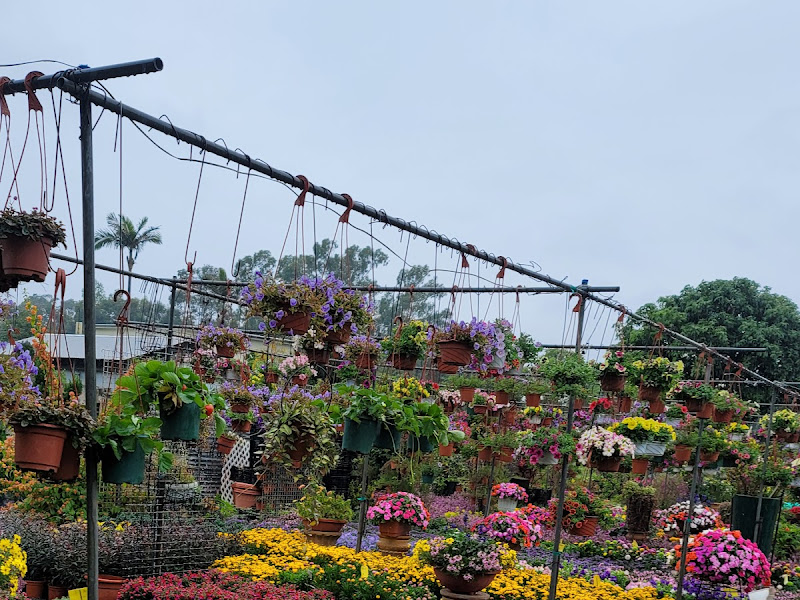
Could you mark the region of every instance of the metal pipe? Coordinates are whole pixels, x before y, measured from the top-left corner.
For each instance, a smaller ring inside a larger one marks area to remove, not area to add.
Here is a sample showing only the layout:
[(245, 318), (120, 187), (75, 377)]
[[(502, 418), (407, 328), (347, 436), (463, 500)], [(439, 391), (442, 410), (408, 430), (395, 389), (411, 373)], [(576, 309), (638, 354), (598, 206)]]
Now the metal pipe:
[[(31, 86), (34, 90), (47, 88), (51, 89), (57, 86), (57, 82), (63, 78), (75, 84), (84, 84), (97, 81), (157, 72), (163, 70), (163, 62), (160, 58), (156, 58), (140, 60), (92, 68), (88, 67), (65, 70), (31, 79)], [(24, 79), (8, 81), (2, 88), (2, 93), (8, 95), (25, 92)]]
[[(556, 598), (560, 567), (561, 553), (560, 547), (565, 500), (566, 486), (569, 469), (570, 454), (565, 453), (562, 457), (557, 513), (554, 525), (553, 557), (551, 565), (551, 575), (548, 600), (555, 600)], [(583, 296), (578, 308), (578, 317), (575, 348), (575, 352), (580, 352), (585, 313), (585, 296)], [(574, 397), (571, 393), (568, 400), (567, 420), (566, 431), (567, 435), (572, 433), (574, 418)], [(588, 285), (588, 280), (583, 280), (579, 290)]]
[[(636, 346), (624, 345), (626, 351), (633, 351), (638, 350), (647, 351), (655, 349), (660, 349), (664, 351), (695, 351), (697, 347), (691, 346), (653, 346), (655, 345)], [(719, 351), (734, 352), (766, 352), (768, 348), (750, 348), (728, 347), (719, 347), (713, 346), (709, 348)], [(618, 345), (582, 345), (581, 350), (619, 349), (621, 347)], [(552, 349), (573, 348), (572, 344), (568, 345), (562, 344), (540, 344), (541, 348)]]
[[(170, 307), (168, 328), (166, 349), (168, 357), (172, 357), (172, 348), (174, 325), (174, 321), (176, 301), (176, 287), (174, 284), (171, 289), (170, 300)], [(176, 277), (173, 277), (173, 281), (175, 281)]]
[[(461, 287), (451, 288), (428, 286), (411, 287), (407, 286), (354, 285), (346, 287), (353, 290), (380, 293), (385, 292), (398, 293), (449, 293), (453, 292), (464, 293), (532, 293), (536, 294), (549, 293), (564, 293), (564, 290), (550, 287), (536, 287), (524, 286), (510, 287), (506, 286), (496, 287)], [(214, 285), (236, 287), (246, 287), (251, 282), (231, 282), (219, 280), (193, 280), (193, 283), (201, 283), (207, 285)], [(603, 292), (620, 292), (620, 286), (598, 286), (588, 288), (588, 291)], [(187, 279), (178, 279), (176, 283), (188, 283)]]
[[(84, 326), (85, 402), (90, 415), (96, 419), (98, 414), (97, 397), (96, 365), (95, 264), (93, 173), (92, 120), (92, 105), (87, 96), (83, 94), (80, 98), (80, 137), (82, 188), (84, 289)], [(93, 448), (88, 448), (85, 453), (87, 498), (88, 600), (98, 600), (99, 557), (98, 550), (99, 537), (98, 524), (98, 500), (99, 494), (97, 457)]]
[(757, 504), (756, 513), (756, 519), (754, 527), (753, 542), (758, 544), (760, 532), (763, 523), (762, 512), (766, 474), (772, 443), (772, 438), (773, 418), (775, 409), (776, 391), (773, 387), (771, 397), (768, 424), (765, 441), (765, 453), (762, 468), (761, 482)]

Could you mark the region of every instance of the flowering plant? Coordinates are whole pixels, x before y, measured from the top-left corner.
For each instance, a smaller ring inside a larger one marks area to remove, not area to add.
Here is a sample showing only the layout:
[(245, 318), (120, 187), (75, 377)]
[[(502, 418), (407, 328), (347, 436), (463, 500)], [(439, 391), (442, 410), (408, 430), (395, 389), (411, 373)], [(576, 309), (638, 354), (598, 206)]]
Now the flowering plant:
[(612, 424), (609, 428), (609, 430), (620, 433), (634, 442), (654, 441), (655, 442), (664, 442), (675, 441), (676, 435), (673, 426), (650, 419), (645, 419), (641, 417), (627, 417), (620, 422)]
[(522, 467), (529, 467), (536, 466), (545, 453), (549, 451), (555, 459), (560, 460), (563, 454), (572, 452), (576, 446), (572, 436), (552, 427), (540, 427), (535, 430), (521, 432), (519, 438), (519, 446), (514, 454), (514, 460)]
[(495, 367), (498, 374), (504, 372), (506, 359), (505, 334), (502, 329), (498, 330), (494, 324), (480, 321), (473, 317), (469, 323), (462, 321), (458, 322), (452, 321), (444, 331), (438, 332), (435, 337), (437, 342), (452, 341), (464, 342), (470, 345), (472, 356), (469, 368), (486, 372), (496, 357), (501, 361), (501, 366)]
[(424, 357), (428, 344), (428, 337), (429, 325), (426, 321), (413, 320), (408, 323), (404, 323), (394, 335), (385, 338), (381, 341), (381, 345), (389, 357), (395, 354), (415, 357), (418, 359)]
[(603, 362), (596, 364), (596, 368), (601, 376), (606, 375), (624, 375), (626, 372), (626, 368), (623, 362), (624, 354), (620, 349), (615, 351), (607, 351), (604, 356)]
[(491, 493), (491, 495), (500, 499), (512, 498), (520, 502), (527, 502), (528, 498), (528, 494), (522, 487), (517, 484), (511, 483), (501, 483), (493, 486)]
[(560, 395), (582, 396), (590, 386), (594, 384), (597, 376), (595, 369), (584, 361), (582, 355), (574, 352), (567, 352), (561, 353), (555, 352), (545, 356), (539, 367), (539, 374), (552, 382), (553, 390)]
[(586, 465), (594, 458), (604, 457), (611, 458), (633, 456), (635, 449), (633, 442), (626, 437), (603, 428), (595, 426), (584, 432), (579, 439), (576, 448), (576, 454), (581, 464)]
[(353, 335), (344, 347), (345, 352), (344, 356), (346, 360), (354, 361), (363, 355), (374, 357), (378, 355), (381, 348), (380, 344), (371, 338), (364, 335)]
[(727, 449), (729, 447), (729, 443), (725, 435), (721, 432), (709, 426), (707, 426), (700, 436), (699, 443), (702, 451), (709, 452), (720, 452)]
[(712, 401), (717, 411), (723, 412), (727, 411), (731, 411), (739, 418), (746, 416), (754, 407), (750, 404), (729, 391), (721, 389), (717, 391)]
[(673, 404), (675, 403), (669, 405), (666, 412), (665, 417), (668, 419), (673, 419), (682, 420), (686, 418), (688, 414), (688, 410), (686, 406), (681, 404)]
[(333, 491), (328, 491), (323, 485), (312, 483), (305, 487), (301, 486), (304, 495), (294, 503), (300, 517), (314, 526), (321, 519), (328, 519), (348, 521), (353, 518), (353, 511), (349, 500)]
[[(581, 527), (586, 518), (590, 516), (603, 517), (607, 516), (608, 511), (603, 504), (591, 491), (586, 488), (566, 491), (562, 522), (563, 528), (570, 529), (576, 527)], [(557, 515), (558, 500), (554, 498), (549, 501), (548, 509), (551, 518), (554, 522)]]
[(268, 318), (267, 324), (262, 323), (259, 327), (264, 330), (268, 327), (275, 330), (278, 326), (277, 319), (281, 319), (287, 313), (310, 312), (321, 307), (319, 296), (311, 286), (309, 278), (302, 278), (296, 281), (284, 283), (273, 278), (271, 274), (263, 275), (260, 271), (256, 271), (254, 282), (242, 289), (241, 300), (248, 308), (248, 315)]
[(4, 538), (0, 539), (0, 590), (7, 590), (11, 598), (17, 597), (19, 580), (25, 576), (27, 572), (27, 556), (21, 547), (21, 540), (20, 536), (15, 534), (11, 539)]
[(480, 389), (475, 389), (472, 404), (473, 407), (478, 406), (487, 406), (491, 410), (496, 410), (497, 404), (497, 400), (495, 395)]
[(0, 407), (4, 410), (16, 407), (20, 401), (31, 401), (39, 397), (39, 390), (33, 383), (33, 378), (37, 375), (39, 370), (29, 351), (24, 349), (20, 343), (11, 345), (6, 342), (0, 342), (0, 388), (2, 392), (0, 396)]
[(367, 510), (367, 517), (375, 524), (392, 520), (417, 526), (427, 528), (430, 515), (421, 499), (412, 493), (404, 492), (395, 492), (380, 497), (376, 503)]
[(229, 406), (233, 404), (241, 404), (249, 407), (256, 403), (256, 388), (250, 387), (243, 384), (235, 384), (226, 380), (220, 388), (220, 394)]
[(518, 511), (510, 512), (496, 512), (489, 515), (472, 526), (473, 531), (490, 538), (512, 544), (519, 544), (528, 549), (534, 544), (538, 544), (541, 534), (541, 526), (531, 521), (525, 512)]
[(403, 377), (393, 381), (391, 389), (394, 396), (402, 398), (421, 399), (430, 397), (430, 393), (426, 387), (417, 379), (413, 377)]
[(435, 537), (428, 540), (421, 540), (415, 545), (414, 554), (422, 564), (427, 564), (448, 574), (460, 576), (469, 582), (476, 575), (499, 572), (505, 563), (509, 566), (513, 565), (514, 559), (512, 550), (506, 550), (495, 541), (459, 531), (453, 531), (446, 537)]
[(198, 347), (204, 349), (211, 349), (217, 346), (231, 348), (235, 350), (243, 349), (249, 346), (249, 340), (240, 329), (223, 326), (217, 327), (212, 324), (208, 324), (199, 330), (196, 337), (196, 342)]
[(684, 365), (682, 361), (671, 361), (664, 357), (655, 357), (636, 361), (631, 365), (634, 371), (640, 378), (641, 383), (647, 386), (657, 388), (663, 390), (667, 390), (671, 388), (683, 372)]
[(297, 376), (302, 377), (316, 376), (317, 374), (316, 370), (311, 366), (308, 356), (303, 354), (288, 357), (279, 363), (278, 370), (283, 376)]
[[(741, 532), (724, 529), (715, 529), (698, 534), (691, 540), (687, 548), (686, 563), (686, 571), (692, 577), (709, 582), (734, 586), (746, 592), (756, 589), (770, 586), (771, 572), (768, 560), (755, 543), (742, 537)], [(681, 558), (681, 545), (675, 547), (676, 565)]]
[[(679, 502), (665, 509), (656, 511), (654, 518), (657, 529), (661, 530), (665, 535), (680, 534), (683, 530), (684, 523), (687, 519), (689, 512), (689, 500)], [(696, 533), (710, 528), (721, 527), (722, 523), (718, 512), (699, 503), (694, 505), (694, 510), (690, 525), (690, 532)]]
[(680, 400), (691, 399), (703, 402), (712, 402), (717, 393), (717, 389), (710, 385), (699, 381), (679, 381), (668, 393), (668, 397)]
[(592, 401), (589, 405), (589, 411), (596, 414), (600, 414), (607, 413), (613, 411), (615, 405), (610, 398), (603, 397)]
[(357, 294), (354, 290), (346, 288), (344, 282), (336, 277), (333, 273), (329, 273), (325, 278), (305, 278), (301, 280), (311, 288), (318, 296), (321, 302), (320, 308), (312, 313), (312, 324), (324, 332), (338, 331), (347, 328), (354, 334), (360, 331), (365, 331), (371, 322), (373, 307), (368, 297)]
[(450, 417), (450, 431), (460, 431), (464, 434), (465, 438), (471, 437), (472, 431), (468, 419), (467, 413), (463, 411), (453, 413)]
[[(496, 373), (500, 373), (518, 368), (521, 360), (521, 350), (518, 343), (518, 338), (513, 332), (513, 327), (512, 323), (505, 319), (499, 319), (494, 322), (495, 338), (503, 343), (504, 353), (503, 357), (500, 352), (495, 353), (498, 359), (501, 359), (503, 363), (502, 367), (493, 367)], [(495, 359), (494, 363), (498, 362)]]
[[(772, 420), (772, 430), (778, 432), (794, 433), (800, 430), (800, 417), (794, 412), (788, 409), (784, 409), (774, 412)], [(762, 429), (767, 430), (769, 423), (769, 415), (766, 415), (760, 419), (760, 425)]]

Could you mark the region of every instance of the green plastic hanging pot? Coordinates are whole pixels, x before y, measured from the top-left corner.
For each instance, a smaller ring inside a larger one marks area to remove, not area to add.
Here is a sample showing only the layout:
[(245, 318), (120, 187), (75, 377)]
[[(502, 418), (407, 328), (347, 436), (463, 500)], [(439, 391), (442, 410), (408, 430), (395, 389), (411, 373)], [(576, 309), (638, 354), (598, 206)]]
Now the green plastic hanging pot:
[(408, 447), (411, 452), (416, 452), (427, 453), (432, 452), (434, 447), (429, 437), (425, 436), (415, 437), (413, 436), (408, 439)]
[(356, 452), (363, 454), (368, 454), (373, 446), (378, 433), (378, 422), (373, 420), (362, 420), (358, 422), (345, 418), (342, 445), (343, 449)]
[(140, 444), (137, 443), (135, 450), (132, 452), (127, 452), (123, 450), (121, 459), (117, 459), (112, 449), (107, 447), (103, 450), (102, 459), (102, 478), (105, 483), (118, 484), (128, 483), (129, 484), (140, 484), (144, 481), (145, 465), (145, 454)]
[(195, 402), (181, 404), (183, 405), (167, 416), (162, 409), (160, 416), (162, 423), (160, 435), (162, 440), (196, 441), (199, 436), (200, 421), (201, 409)]
[(380, 428), (377, 438), (375, 442), (375, 447), (385, 449), (396, 451), (400, 450), (401, 433), (395, 426), (385, 426)]
[(754, 539), (755, 527), (757, 518), (758, 496), (735, 495), (732, 500), (731, 511), (731, 530), (739, 530), (743, 537), (756, 543), (765, 555), (769, 556), (771, 552), (776, 525), (781, 509), (781, 499), (764, 497), (762, 501), (761, 514), (762, 519), (758, 539)]

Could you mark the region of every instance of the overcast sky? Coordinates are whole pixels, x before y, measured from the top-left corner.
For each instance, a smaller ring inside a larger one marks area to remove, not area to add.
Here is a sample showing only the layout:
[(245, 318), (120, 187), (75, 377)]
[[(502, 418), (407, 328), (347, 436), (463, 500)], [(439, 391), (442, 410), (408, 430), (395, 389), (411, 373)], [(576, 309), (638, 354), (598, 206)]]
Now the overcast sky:
[[(632, 308), (703, 280), (745, 276), (799, 301), (797, 265), (799, 90), (798, 72), (800, 4), (792, 0), (766, 2), (735, 0), (674, 1), (458, 2), (191, 2), (141, 2), (125, 7), (104, 2), (46, 3), (40, 19), (24, 2), (6, 5), (3, 39), (3, 63), (47, 58), (94, 66), (154, 56), (164, 59), (164, 72), (107, 83), (116, 98), (211, 138), (223, 137), (228, 145), (336, 191), (520, 263), (535, 261), (550, 276), (623, 288), (616, 298)], [(170, 159), (127, 123), (122, 125), (123, 210), (135, 219), (145, 215), (164, 231), (165, 246), (143, 250), (135, 270), (168, 277), (182, 266), (199, 166)], [(203, 175), (190, 251), (198, 261), (230, 268), (245, 177), (207, 167)], [(295, 196), (277, 183), (251, 180), (238, 256), (263, 248), (279, 253)], [(119, 205), (119, 155), (114, 152), (116, 117), (106, 112), (95, 130), (97, 226)], [(564, 298), (523, 298), (522, 325), (542, 342), (560, 342), (564, 329)], [(62, 132), (74, 215), (81, 218), (76, 106), (65, 105)], [(39, 182), (37, 148), (29, 145), (21, 173), (23, 205), (35, 205)], [(12, 143), (19, 149), (25, 132), (25, 100), (11, 97)], [(409, 262), (434, 264), (434, 245), (413, 239), (408, 249)], [(375, 233), (398, 254), (405, 255), (407, 238), (387, 228)], [(317, 237), (332, 236), (337, 218), (317, 212)], [(33, 68), (52, 73), (57, 65), (3, 68), (1, 72), (19, 78)], [(187, 157), (187, 148), (156, 133), (154, 138), (168, 150)], [(402, 263), (394, 257), (378, 283), (391, 283)], [(594, 342), (600, 342), (608, 315), (597, 311)], [(454, 269), (459, 262), (447, 252), (437, 256), (440, 269)], [(59, 188), (55, 212), (67, 218), (63, 190)], [(100, 251), (98, 261), (116, 264), (113, 250)], [(306, 244), (313, 239), (310, 207), (306, 212)], [(349, 242), (364, 245), (368, 238), (351, 229)], [(80, 272), (71, 279), (69, 293), (80, 293)], [(353, 215), (352, 224), (369, 229), (367, 218)], [(498, 268), (483, 266), (480, 273), (492, 279)], [(534, 283), (509, 275), (509, 285)], [(48, 119), (48, 150), (56, 137)], [(442, 272), (440, 279), (450, 286), (454, 275)], [(102, 278), (109, 291), (118, 284), (111, 278)], [(30, 291), (51, 291), (51, 281)]]

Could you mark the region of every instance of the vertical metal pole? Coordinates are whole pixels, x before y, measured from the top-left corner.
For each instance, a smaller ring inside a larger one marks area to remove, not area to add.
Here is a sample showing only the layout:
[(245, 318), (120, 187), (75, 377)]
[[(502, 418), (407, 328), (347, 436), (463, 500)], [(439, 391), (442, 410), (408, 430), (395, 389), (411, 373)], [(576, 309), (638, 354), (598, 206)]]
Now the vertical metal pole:
[(762, 509), (764, 493), (764, 481), (766, 477), (767, 463), (771, 452), (772, 440), (772, 434), (773, 418), (776, 401), (777, 392), (774, 386), (772, 388), (768, 425), (765, 443), (765, 453), (762, 465), (762, 471), (761, 484), (757, 503), (756, 518), (754, 529), (753, 542), (758, 544), (759, 537), (761, 528), (763, 524), (762, 514)]
[[(686, 570), (686, 558), (691, 528), (691, 523), (695, 505), (695, 499), (698, 486), (700, 454), (700, 442), (705, 426), (705, 419), (698, 418), (698, 444), (695, 449), (694, 462), (690, 492), (688, 515), (684, 523), (684, 529), (682, 537), (681, 552), (681, 557), (679, 563), (675, 600), (682, 600), (683, 592), (683, 587)], [(711, 381), (712, 363), (709, 361), (706, 366), (704, 381), (707, 384)]]
[(176, 300), (176, 276), (173, 276), (173, 280), (170, 298), (170, 308), (168, 326), (166, 349), (167, 357), (169, 359), (172, 355), (172, 348), (174, 325), (174, 320)]
[[(96, 359), (95, 275), (93, 171), (92, 130), (92, 113), (87, 86), (85, 94), (80, 97), (80, 141), (81, 153), (83, 233), (84, 311), (85, 399), (87, 408), (92, 417), (97, 417), (98, 410), (97, 402)], [(87, 497), (87, 512), (88, 600), (98, 600), (98, 494), (98, 461), (93, 449), (89, 448), (85, 453)]]
[[(553, 557), (551, 565), (551, 578), (548, 599), (555, 600), (557, 591), (560, 566), (561, 552), (560, 548), (566, 488), (569, 466), (569, 455), (565, 454), (562, 458), (561, 473), (557, 513), (554, 525)], [(583, 280), (578, 289), (580, 296), (575, 351), (580, 354), (585, 311), (586, 296), (580, 292), (588, 285), (588, 280)], [(574, 418), (574, 396), (570, 394), (568, 402), (567, 423), (566, 432), (571, 434)]]
[(368, 479), (369, 454), (362, 455), (363, 460), (362, 477), (362, 487), (360, 500), (359, 519), (359, 523), (357, 539), (355, 550), (358, 554), (361, 550), (366, 521), (367, 501), (366, 495)]
[(494, 478), (494, 474), (496, 461), (496, 457), (492, 453), (492, 459), (489, 478), (487, 487), (488, 487), (485, 510), (484, 511), (484, 516), (487, 518), (490, 512), (491, 498), (492, 489)]

